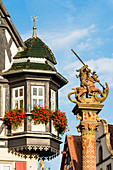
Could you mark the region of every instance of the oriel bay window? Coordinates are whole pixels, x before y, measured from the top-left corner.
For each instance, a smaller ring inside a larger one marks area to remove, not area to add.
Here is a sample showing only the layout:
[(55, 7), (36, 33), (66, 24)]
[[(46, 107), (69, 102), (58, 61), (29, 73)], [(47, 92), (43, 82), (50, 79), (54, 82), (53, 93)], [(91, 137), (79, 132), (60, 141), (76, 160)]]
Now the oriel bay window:
[(13, 88), (13, 108), (20, 108), (24, 107), (24, 86), (20, 86), (22, 87)]
[(44, 86), (31, 86), (31, 106), (33, 109), (33, 106), (38, 106), (36, 105), (44, 106), (44, 97), (45, 99), (44, 92)]

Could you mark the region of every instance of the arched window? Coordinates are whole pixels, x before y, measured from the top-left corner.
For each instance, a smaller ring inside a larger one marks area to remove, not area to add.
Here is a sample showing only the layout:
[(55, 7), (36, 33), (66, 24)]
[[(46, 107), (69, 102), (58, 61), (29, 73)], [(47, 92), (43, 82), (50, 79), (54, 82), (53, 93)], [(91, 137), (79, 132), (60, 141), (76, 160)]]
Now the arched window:
[(101, 145), (99, 148), (99, 162), (102, 162), (103, 158), (103, 150)]

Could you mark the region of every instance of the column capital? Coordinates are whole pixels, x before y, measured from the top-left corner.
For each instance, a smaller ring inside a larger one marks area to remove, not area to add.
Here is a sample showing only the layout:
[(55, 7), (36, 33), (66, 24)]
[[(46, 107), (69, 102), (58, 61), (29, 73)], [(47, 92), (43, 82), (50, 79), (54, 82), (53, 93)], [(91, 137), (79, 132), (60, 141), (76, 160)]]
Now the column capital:
[(91, 111), (96, 112), (97, 115), (102, 109), (104, 105), (100, 104), (91, 103), (93, 104), (89, 103), (91, 104), (87, 103), (80, 103), (78, 104), (74, 107), (72, 111), (74, 114), (74, 115), (78, 115), (77, 114), (82, 112), (85, 111)]

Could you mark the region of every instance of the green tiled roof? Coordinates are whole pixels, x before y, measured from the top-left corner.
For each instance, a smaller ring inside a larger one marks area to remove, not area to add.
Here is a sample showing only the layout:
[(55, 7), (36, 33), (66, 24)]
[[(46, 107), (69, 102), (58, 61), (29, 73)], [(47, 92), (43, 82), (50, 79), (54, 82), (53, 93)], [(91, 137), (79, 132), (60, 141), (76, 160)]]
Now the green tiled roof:
[(26, 69), (34, 69), (43, 70), (47, 70), (56, 71), (56, 69), (52, 67), (46, 63), (47, 64), (39, 63), (32, 63), (28, 61), (29, 62), (17, 63), (13, 63), (12, 67), (9, 69), (12, 70)]
[(37, 58), (45, 58), (49, 60), (54, 64), (56, 64), (56, 61), (54, 56), (52, 52), (47, 45), (43, 42), (42, 41), (42, 40), (37, 37), (35, 38), (33, 37), (31, 38), (26, 41), (25, 42), (25, 46), (27, 47), (24, 51), (20, 52), (18, 52), (16, 56), (15, 55), (14, 59), (21, 58), (26, 58), (30, 57)]

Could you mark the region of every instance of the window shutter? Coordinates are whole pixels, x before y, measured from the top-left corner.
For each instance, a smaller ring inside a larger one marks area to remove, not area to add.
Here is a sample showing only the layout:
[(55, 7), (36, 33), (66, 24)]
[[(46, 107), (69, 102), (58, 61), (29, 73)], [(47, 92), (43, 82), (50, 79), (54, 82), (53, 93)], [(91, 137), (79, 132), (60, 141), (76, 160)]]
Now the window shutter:
[(27, 163), (25, 162), (16, 162), (15, 165), (15, 170), (27, 170), (26, 165), (27, 167)]

